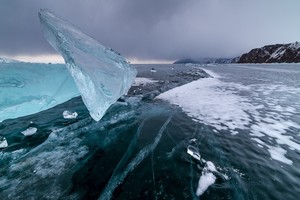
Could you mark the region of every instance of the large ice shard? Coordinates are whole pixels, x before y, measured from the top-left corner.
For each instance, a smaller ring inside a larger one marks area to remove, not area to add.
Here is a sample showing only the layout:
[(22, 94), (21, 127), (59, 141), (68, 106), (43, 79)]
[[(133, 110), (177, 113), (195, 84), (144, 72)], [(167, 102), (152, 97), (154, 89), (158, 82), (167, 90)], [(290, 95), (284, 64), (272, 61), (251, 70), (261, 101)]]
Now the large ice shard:
[(72, 77), (64, 65), (60, 64), (38, 64), (18, 62), (14, 62), (12, 63), (0, 63), (0, 122), (6, 119), (10, 119), (32, 114), (42, 111), (64, 102), (72, 98), (80, 95)]
[(88, 36), (68, 22), (65, 21), (57, 17), (47, 10), (40, 10), (39, 16), (44, 32), (46, 38), (53, 48), (63, 56), (67, 67), (73, 77), (84, 102), (92, 117), (96, 121), (100, 120), (110, 106), (117, 101), (119, 97), (127, 93), (134, 81), (137, 71), (118, 53), (109, 48), (107, 48), (100, 44), (94, 39)]

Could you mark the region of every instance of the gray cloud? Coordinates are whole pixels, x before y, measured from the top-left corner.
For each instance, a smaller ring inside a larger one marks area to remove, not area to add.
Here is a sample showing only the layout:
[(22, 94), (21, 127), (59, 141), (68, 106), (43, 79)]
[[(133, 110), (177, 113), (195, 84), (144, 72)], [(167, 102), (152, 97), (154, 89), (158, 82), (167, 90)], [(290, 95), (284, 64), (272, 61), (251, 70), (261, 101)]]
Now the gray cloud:
[(28, 55), (51, 54), (55, 53), (43, 37), (37, 15), (39, 9), (46, 8), (72, 23), (104, 45), (111, 47), (126, 56), (142, 59), (158, 59), (173, 60), (190, 57), (229, 57), (236, 56), (253, 48), (268, 44), (293, 42), (300, 39), (299, 12), (300, 0), (253, 0), (249, 1), (243, 0), (85, 0), (28, 0), (24, 1), (16, 0), (2, 0), (0, 4), (0, 55), (15, 55), (24, 54)]

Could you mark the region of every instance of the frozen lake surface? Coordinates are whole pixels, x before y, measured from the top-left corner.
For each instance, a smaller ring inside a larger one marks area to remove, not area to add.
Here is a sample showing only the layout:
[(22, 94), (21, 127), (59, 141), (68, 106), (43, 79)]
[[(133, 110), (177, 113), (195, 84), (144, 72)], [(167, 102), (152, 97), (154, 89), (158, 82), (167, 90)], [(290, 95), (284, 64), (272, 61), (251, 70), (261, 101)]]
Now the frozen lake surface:
[[(300, 191), (300, 65), (273, 64), (275, 65), (227, 65), (187, 67), (183, 65), (136, 65), (138, 77), (128, 96), (121, 99), (110, 108), (105, 116), (98, 122), (93, 121), (80, 98), (76, 97), (67, 102), (33, 115), (4, 121), (0, 123), (0, 135), (6, 139), (8, 147), (0, 150), (0, 199), (185, 199), (204, 199), (298, 199)], [(64, 111), (77, 113), (76, 117), (64, 118)], [(201, 78), (205, 76), (199, 68), (203, 69), (213, 77)]]

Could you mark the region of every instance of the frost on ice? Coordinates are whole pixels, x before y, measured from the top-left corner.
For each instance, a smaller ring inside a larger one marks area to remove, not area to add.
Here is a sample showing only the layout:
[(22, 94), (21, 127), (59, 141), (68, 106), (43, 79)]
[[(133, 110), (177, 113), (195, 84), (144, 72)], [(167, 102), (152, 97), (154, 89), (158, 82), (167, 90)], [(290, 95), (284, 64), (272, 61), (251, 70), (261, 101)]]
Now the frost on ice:
[(63, 56), (67, 67), (74, 79), (78, 89), (82, 97), (84, 103), (89, 111), (92, 118), (97, 121), (100, 120), (110, 106), (117, 101), (119, 97), (127, 93), (134, 81), (137, 71), (119, 54), (111, 49), (105, 47), (92, 38), (83, 33), (71, 24), (57, 17), (47, 10), (40, 10), (39, 16), (44, 32), (46, 38), (53, 48)]

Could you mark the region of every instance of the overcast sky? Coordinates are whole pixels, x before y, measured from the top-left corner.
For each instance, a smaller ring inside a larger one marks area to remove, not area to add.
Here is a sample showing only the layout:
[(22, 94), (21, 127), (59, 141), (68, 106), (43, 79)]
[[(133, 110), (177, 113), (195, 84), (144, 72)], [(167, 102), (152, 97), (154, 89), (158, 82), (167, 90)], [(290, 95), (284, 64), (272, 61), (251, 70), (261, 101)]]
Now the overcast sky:
[(38, 11), (42, 8), (46, 8), (80, 28), (84, 32), (91, 36), (104, 45), (113, 48), (130, 60), (141, 60), (172, 61), (184, 58), (217, 57), (233, 57), (249, 51), (253, 48), (276, 43), (288, 43), (300, 41), (300, 0), (0, 0), (0, 57), (18, 58), (27, 56), (28, 58), (39, 57), (49, 58), (56, 53), (44, 38), (38, 18)]

